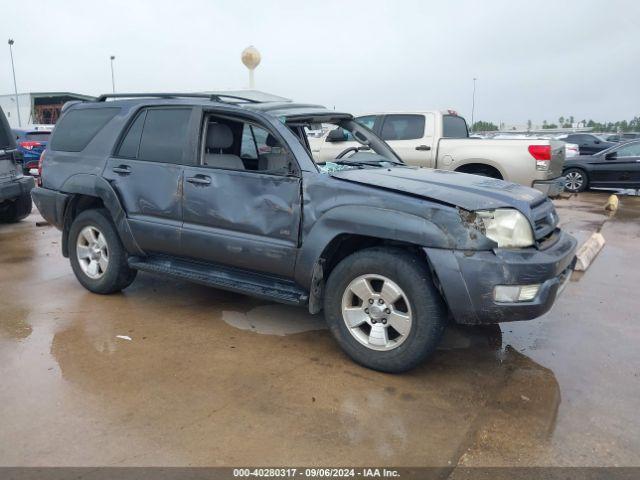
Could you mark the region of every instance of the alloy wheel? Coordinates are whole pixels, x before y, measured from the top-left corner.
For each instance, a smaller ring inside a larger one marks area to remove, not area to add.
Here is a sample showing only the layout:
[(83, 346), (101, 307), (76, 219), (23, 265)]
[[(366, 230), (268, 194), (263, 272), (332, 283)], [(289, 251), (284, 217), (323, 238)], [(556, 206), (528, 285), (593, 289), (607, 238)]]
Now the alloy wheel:
[(387, 351), (395, 349), (407, 339), (412, 327), (412, 312), (407, 296), (399, 286), (389, 278), (379, 275), (370, 274), (360, 276), (351, 281), (345, 290), (342, 299), (342, 317), (351, 335), (361, 344), (371, 349), (381, 351)]
[(581, 188), (584, 183), (584, 176), (580, 172), (576, 171), (570, 171), (565, 177), (565, 186), (568, 190), (573, 191), (577, 191)]
[(84, 274), (93, 279), (99, 279), (104, 275), (107, 269), (109, 260), (109, 249), (104, 235), (99, 229), (94, 226), (86, 226), (80, 232), (77, 239), (76, 248), (76, 253), (79, 264)]

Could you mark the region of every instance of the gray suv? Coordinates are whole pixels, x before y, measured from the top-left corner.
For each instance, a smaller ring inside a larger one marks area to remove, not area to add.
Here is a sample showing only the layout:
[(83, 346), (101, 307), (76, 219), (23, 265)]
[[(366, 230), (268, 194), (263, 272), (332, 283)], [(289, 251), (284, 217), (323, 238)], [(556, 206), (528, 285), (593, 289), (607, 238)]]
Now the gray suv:
[(16, 161), (17, 152), (14, 135), (1, 108), (0, 109), (0, 222), (17, 222), (30, 214), (32, 209), (32, 203), (30, 192), (34, 185), (34, 179), (29, 176), (23, 176), (22, 167)]
[[(285, 303), (306, 306), (312, 314), (323, 311), (331, 332), (348, 355), (361, 364), (380, 371), (399, 372), (416, 366), (435, 350), (447, 321), (480, 324), (531, 319), (549, 311), (574, 264), (575, 239), (557, 228), (558, 219), (553, 204), (539, 191), (503, 181), (466, 174), (405, 166), (387, 144), (349, 115), (314, 105), (290, 103), (260, 103), (238, 97), (173, 94), (126, 94), (102, 96), (96, 101), (66, 105), (51, 138), (42, 167), (42, 186), (32, 192), (40, 214), (62, 231), (62, 254), (68, 258), (80, 283), (94, 293), (109, 294), (131, 285), (139, 269)], [(358, 142), (320, 165), (313, 162), (306, 132), (328, 126), (343, 128)]]

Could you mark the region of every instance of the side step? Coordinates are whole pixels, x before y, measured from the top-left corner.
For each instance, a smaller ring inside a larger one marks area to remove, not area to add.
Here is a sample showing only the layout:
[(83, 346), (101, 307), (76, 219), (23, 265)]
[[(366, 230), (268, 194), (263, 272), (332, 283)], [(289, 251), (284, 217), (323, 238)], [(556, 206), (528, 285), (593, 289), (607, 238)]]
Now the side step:
[(128, 262), (131, 267), (138, 270), (166, 275), (221, 289), (235, 292), (288, 304), (299, 305), (306, 304), (308, 300), (308, 293), (301, 289), (291, 281), (278, 277), (211, 264), (207, 264), (183, 259), (161, 256), (151, 256), (147, 257), (130, 257)]

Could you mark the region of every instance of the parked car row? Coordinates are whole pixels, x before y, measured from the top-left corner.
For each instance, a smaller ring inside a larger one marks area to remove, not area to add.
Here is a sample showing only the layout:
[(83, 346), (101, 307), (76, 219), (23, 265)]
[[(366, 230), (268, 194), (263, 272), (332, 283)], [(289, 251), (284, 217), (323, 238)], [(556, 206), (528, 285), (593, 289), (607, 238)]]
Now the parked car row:
[(605, 141), (614, 143), (632, 141), (630, 140), (640, 139), (640, 133), (636, 132), (626, 132), (628, 133), (614, 134), (606, 134), (600, 135)]

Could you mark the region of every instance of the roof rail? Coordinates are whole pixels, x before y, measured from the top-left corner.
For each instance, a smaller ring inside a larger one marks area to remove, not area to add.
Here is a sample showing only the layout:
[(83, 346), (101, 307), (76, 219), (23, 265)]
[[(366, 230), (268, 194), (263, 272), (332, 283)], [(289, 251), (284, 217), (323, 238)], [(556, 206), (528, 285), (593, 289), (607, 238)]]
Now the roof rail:
[(132, 98), (203, 98), (218, 102), (224, 102), (224, 98), (250, 103), (261, 103), (260, 101), (240, 96), (220, 94), (194, 93), (115, 93), (110, 94), (103, 94), (96, 98), (95, 102), (104, 102), (110, 98), (121, 99)]

